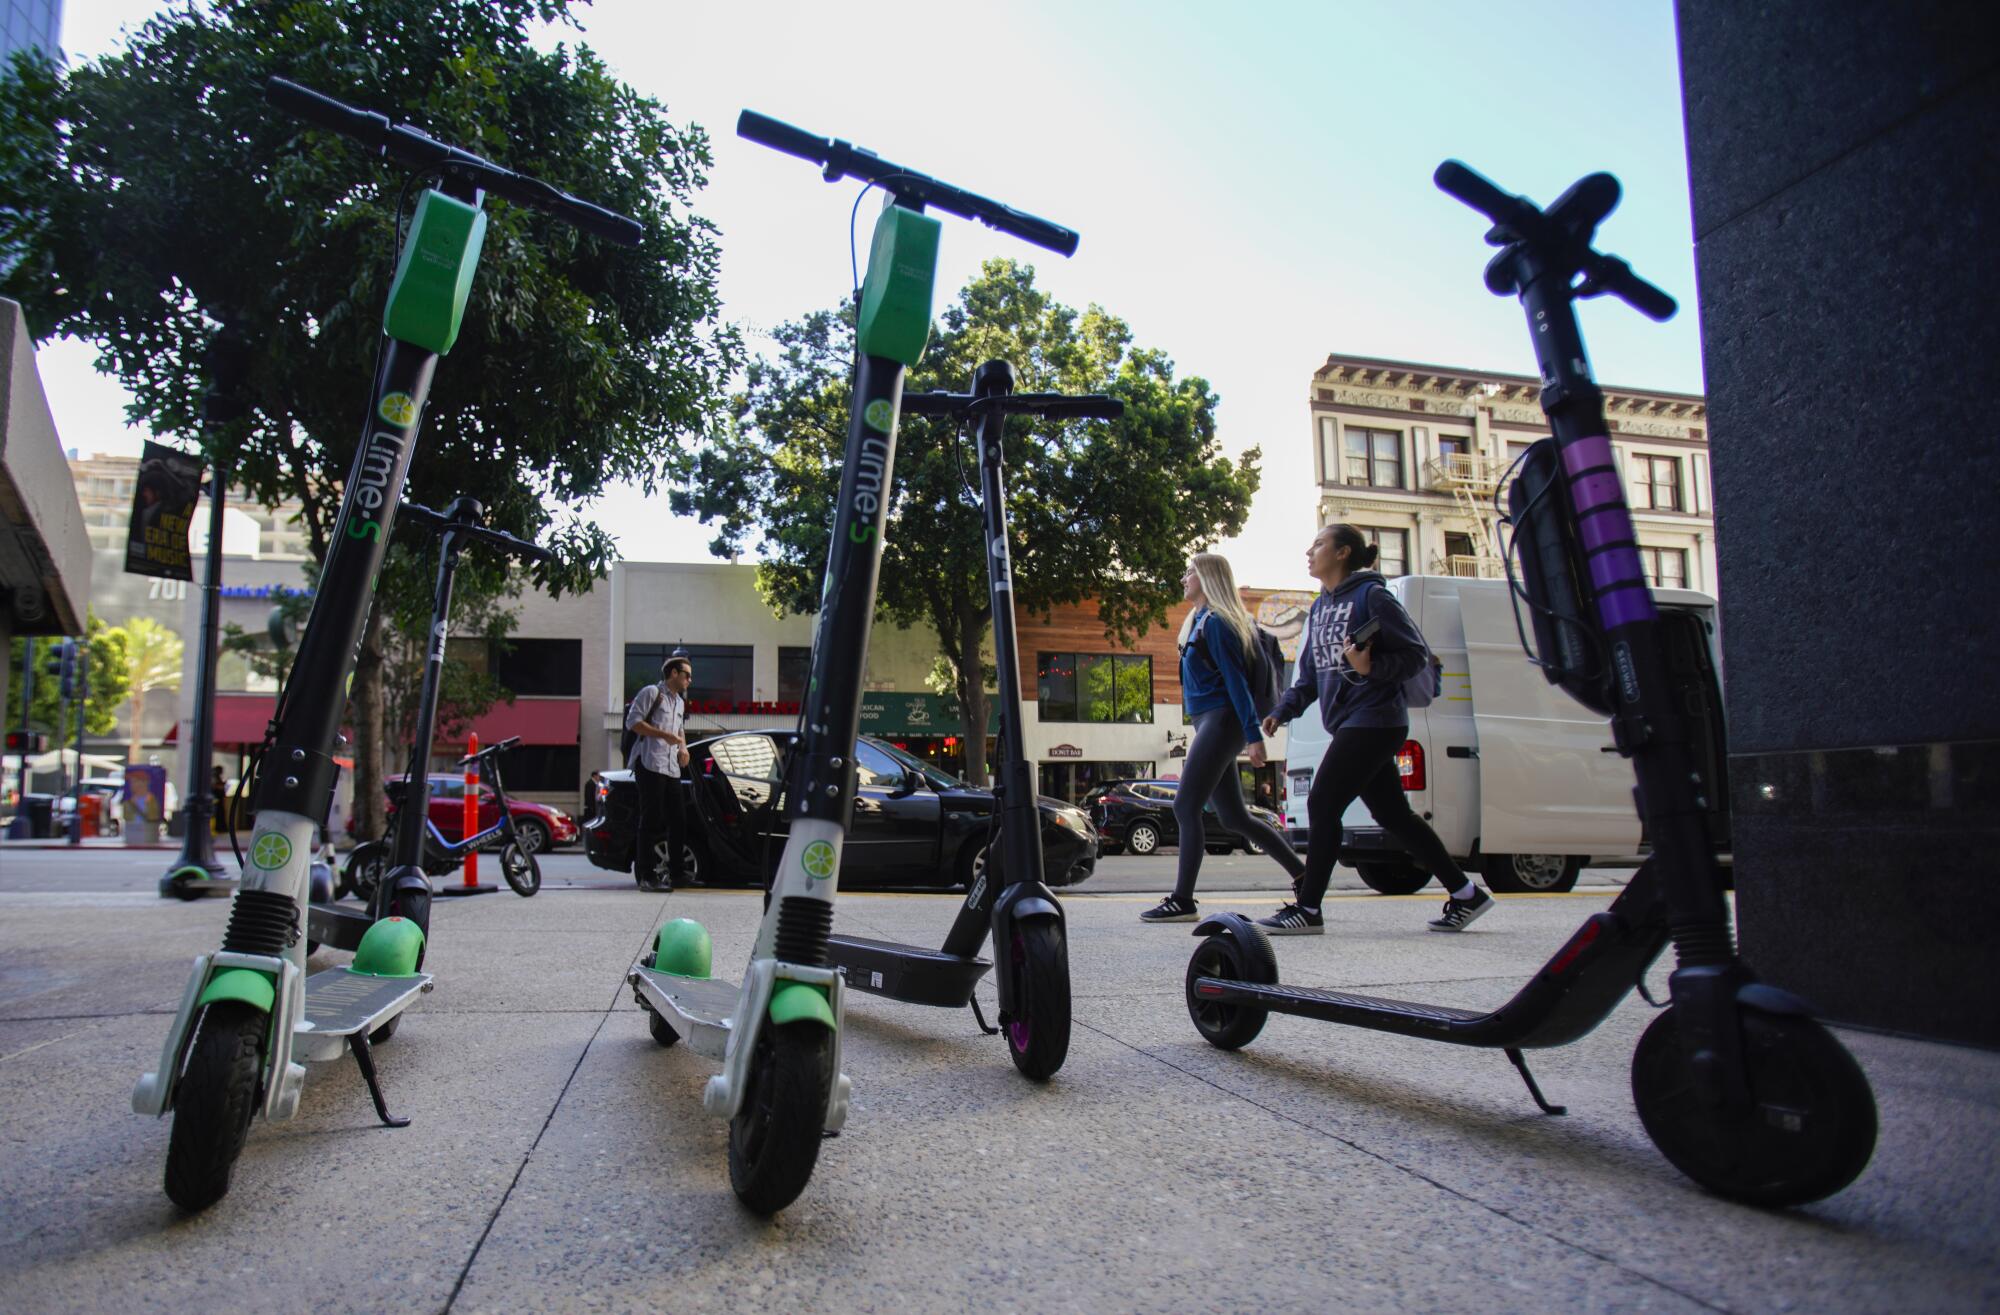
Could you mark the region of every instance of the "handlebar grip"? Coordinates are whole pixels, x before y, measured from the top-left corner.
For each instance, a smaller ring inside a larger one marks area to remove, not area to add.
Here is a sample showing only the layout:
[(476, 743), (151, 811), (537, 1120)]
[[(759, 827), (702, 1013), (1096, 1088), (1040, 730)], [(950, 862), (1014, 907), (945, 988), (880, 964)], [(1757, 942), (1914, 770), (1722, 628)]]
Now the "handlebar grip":
[(1666, 321), (1678, 313), (1677, 301), (1667, 293), (1628, 270), (1613, 286), (1614, 292), (1624, 301), (1655, 321)]
[(1518, 208), (1518, 198), (1508, 194), (1482, 175), (1457, 160), (1446, 160), (1434, 170), (1433, 181), (1438, 188), (1488, 217), (1496, 224), (1507, 222)]
[(1118, 419), (1124, 414), (1124, 403), (1119, 399), (1102, 395), (1023, 394), (1008, 399), (1007, 409), (1016, 413), (1037, 415), (1050, 418), (1081, 418)]
[(563, 206), (555, 213), (575, 226), (611, 242), (626, 246), (637, 246), (642, 242), (646, 231), (643, 225), (630, 217), (572, 196), (565, 195)]
[(972, 400), (969, 395), (946, 392), (919, 392), (903, 394), (899, 411), (904, 414), (921, 415), (951, 415), (960, 412)]
[(997, 230), (1007, 232), (1028, 242), (1067, 257), (1074, 254), (1080, 242), (1080, 236), (1076, 231), (1008, 207), (1002, 207), (1004, 214), (999, 216), (982, 213), (975, 217)]
[(824, 165), (830, 156), (829, 139), (819, 137), (778, 120), (745, 108), (739, 115), (737, 130), (739, 136), (777, 150)]
[(389, 131), (390, 123), (386, 116), (354, 108), (323, 94), (281, 77), (273, 76), (267, 79), (265, 86), (267, 100), (275, 107), (293, 116), (357, 140), (372, 148), (379, 147)]

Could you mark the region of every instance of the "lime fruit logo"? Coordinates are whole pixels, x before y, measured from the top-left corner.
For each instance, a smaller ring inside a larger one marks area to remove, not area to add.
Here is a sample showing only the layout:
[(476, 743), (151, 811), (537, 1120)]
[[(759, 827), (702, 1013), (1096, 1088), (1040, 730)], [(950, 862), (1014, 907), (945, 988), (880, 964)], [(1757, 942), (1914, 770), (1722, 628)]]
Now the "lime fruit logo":
[(864, 412), (864, 420), (869, 426), (882, 433), (886, 434), (890, 432), (894, 416), (894, 410), (890, 403), (882, 398), (869, 403)]
[(802, 856), (802, 866), (813, 881), (829, 879), (835, 872), (835, 851), (830, 843), (822, 840), (810, 843), (805, 849)]
[(268, 833), (258, 838), (252, 848), (252, 861), (257, 868), (268, 871), (281, 868), (290, 860), (292, 853), (292, 843), (282, 834)]
[(400, 427), (407, 427), (415, 421), (417, 414), (417, 408), (414, 399), (406, 393), (398, 392), (390, 392), (383, 397), (378, 406), (378, 413), (383, 420)]

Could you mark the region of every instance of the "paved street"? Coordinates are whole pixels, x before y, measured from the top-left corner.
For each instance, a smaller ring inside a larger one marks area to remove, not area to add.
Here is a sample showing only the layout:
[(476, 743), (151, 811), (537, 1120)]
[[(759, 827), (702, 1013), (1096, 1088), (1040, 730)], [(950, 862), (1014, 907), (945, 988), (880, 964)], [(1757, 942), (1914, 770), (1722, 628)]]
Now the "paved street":
[[(1582, 1043), (1534, 1057), (1537, 1075), (1568, 1117), (1538, 1115), (1504, 1058), (1279, 1017), (1242, 1053), (1214, 1051), (1191, 1028), (1181, 998), (1189, 929), (1139, 926), (1134, 916), (1170, 878), (1171, 859), (1116, 859), (1068, 899), (1077, 1024), (1068, 1064), (1044, 1089), (1024, 1081), (966, 1015), (853, 996), (846, 1043), (855, 1112), (797, 1204), (769, 1223), (741, 1211), (728, 1187), (724, 1127), (698, 1108), (708, 1062), (654, 1045), (621, 977), (661, 917), (691, 915), (713, 928), (719, 967), (741, 965), (759, 910), (750, 891), (644, 895), (572, 854), (549, 859), (543, 895), (439, 903), (430, 965), (439, 983), (378, 1055), (392, 1110), (415, 1119), (400, 1132), (379, 1128), (351, 1063), (315, 1067), (295, 1122), (254, 1127), (229, 1198), (199, 1218), (180, 1217), (159, 1189), (169, 1125), (130, 1113), (130, 1085), (153, 1062), (190, 957), (218, 941), (227, 903), (158, 901), (151, 888), (166, 855), (0, 850), (0, 1303), (8, 1312), (138, 1310), (984, 1311), (1993, 1310), (2000, 1302), (2000, 1266), (1991, 1239), (2000, 1215), (2000, 1054), (1844, 1032), (1875, 1086), (1883, 1127), (1875, 1161), (1848, 1192), (1803, 1211), (1760, 1213), (1704, 1195), (1657, 1156), (1631, 1110), (1626, 1064), (1650, 1010), (1635, 998)], [(1277, 943), (1285, 980), (1467, 1006), (1496, 1004), (1612, 891), (1600, 886), (1565, 896), (1508, 898), (1467, 936), (1426, 934), (1433, 897), (1337, 899), (1326, 937)], [(952, 913), (945, 895), (863, 894), (842, 898), (840, 927), (865, 935), (936, 942)], [(1263, 913), (1281, 898), (1268, 860), (1209, 860), (1210, 905)]]

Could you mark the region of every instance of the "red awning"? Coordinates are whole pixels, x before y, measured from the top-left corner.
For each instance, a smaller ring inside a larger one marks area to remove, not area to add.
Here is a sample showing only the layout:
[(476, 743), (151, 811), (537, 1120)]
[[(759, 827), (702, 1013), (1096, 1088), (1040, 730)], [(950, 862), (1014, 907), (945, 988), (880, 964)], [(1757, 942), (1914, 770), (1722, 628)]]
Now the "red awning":
[[(580, 741), (581, 699), (568, 698), (539, 698), (523, 697), (512, 703), (497, 703), (473, 722), (472, 729), (478, 736), (482, 745), (489, 745), (517, 735), (524, 746), (576, 746)], [(462, 745), (463, 739), (451, 742)]]
[[(270, 694), (218, 693), (216, 697), (216, 715), (213, 740), (217, 749), (253, 746), (262, 743), (268, 723), (275, 709), (275, 696)], [(178, 740), (178, 722), (168, 730), (163, 740), (164, 744), (176, 744)]]

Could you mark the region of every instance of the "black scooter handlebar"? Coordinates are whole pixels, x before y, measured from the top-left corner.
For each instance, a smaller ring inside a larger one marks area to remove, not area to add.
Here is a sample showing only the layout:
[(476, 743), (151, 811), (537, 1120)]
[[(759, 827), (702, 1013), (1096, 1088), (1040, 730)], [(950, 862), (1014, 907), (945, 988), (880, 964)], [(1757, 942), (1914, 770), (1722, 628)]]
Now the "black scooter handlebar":
[(1032, 394), (997, 394), (984, 397), (948, 392), (905, 393), (900, 410), (909, 414), (934, 415), (974, 415), (983, 411), (996, 410), (1004, 414), (1028, 414), (1051, 418), (1083, 418), (1116, 419), (1122, 416), (1125, 404), (1119, 399), (1103, 395)]
[(1511, 224), (1519, 218), (1523, 207), (1532, 208), (1520, 197), (1507, 193), (1475, 170), (1456, 160), (1446, 160), (1434, 172), (1433, 181), (1438, 188), (1488, 217), (1495, 224)]
[(829, 183), (848, 176), (883, 185), (897, 195), (976, 221), (1068, 257), (1074, 253), (1080, 240), (1077, 232), (886, 160), (871, 151), (839, 139), (824, 138), (746, 108), (739, 116), (737, 132), (745, 138), (820, 165)]
[(543, 562), (552, 562), (557, 559), (551, 550), (499, 530), (448, 517), (421, 504), (405, 501), (399, 504), (399, 514), (434, 533), (455, 532), (497, 548), (511, 555)]
[(347, 137), (400, 164), (415, 168), (445, 168), (460, 172), (496, 195), (541, 211), (599, 237), (624, 245), (638, 245), (646, 231), (637, 221), (570, 195), (544, 181), (514, 172), (477, 155), (436, 140), (414, 128), (393, 123), (383, 115), (355, 108), (324, 94), (275, 75), (266, 80), (266, 98), (275, 107), (305, 121)]
[(514, 736), (485, 747), (476, 754), (462, 756), (456, 764), (461, 767), (471, 764), (476, 759), (483, 759), (508, 751), (520, 743), (520, 737)]

